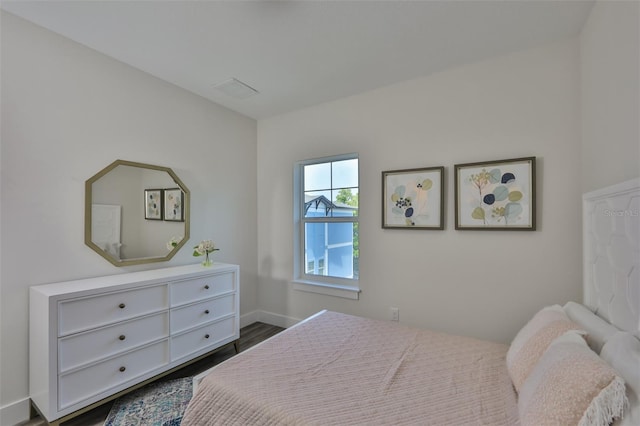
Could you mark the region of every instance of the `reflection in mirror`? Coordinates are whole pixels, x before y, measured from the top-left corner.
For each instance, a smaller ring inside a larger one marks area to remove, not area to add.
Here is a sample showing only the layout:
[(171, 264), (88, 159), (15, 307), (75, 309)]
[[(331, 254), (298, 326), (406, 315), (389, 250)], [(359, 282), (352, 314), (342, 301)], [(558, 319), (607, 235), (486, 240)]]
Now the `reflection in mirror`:
[(170, 260), (189, 238), (189, 191), (170, 168), (121, 160), (117, 160), (85, 182), (85, 243), (95, 251), (116, 266), (122, 266)]

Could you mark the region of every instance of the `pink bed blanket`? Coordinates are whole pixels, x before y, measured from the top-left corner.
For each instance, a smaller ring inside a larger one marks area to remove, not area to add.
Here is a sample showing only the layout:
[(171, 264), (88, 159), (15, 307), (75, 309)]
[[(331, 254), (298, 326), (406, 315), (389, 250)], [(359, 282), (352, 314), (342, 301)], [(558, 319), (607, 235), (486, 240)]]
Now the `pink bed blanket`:
[(219, 365), (203, 380), (188, 407), (182, 422), (183, 426), (206, 425), (511, 425), (518, 424), (516, 397), (505, 363), (507, 345), (408, 327), (394, 323), (368, 319), (332, 312), (324, 312)]

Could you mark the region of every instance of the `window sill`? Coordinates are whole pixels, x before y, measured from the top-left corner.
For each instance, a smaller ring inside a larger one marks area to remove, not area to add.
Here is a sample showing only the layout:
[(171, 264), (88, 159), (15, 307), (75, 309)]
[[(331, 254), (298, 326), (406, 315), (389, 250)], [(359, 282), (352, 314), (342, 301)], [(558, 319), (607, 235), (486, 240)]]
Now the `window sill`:
[(296, 290), (344, 298), (355, 300), (359, 299), (360, 288), (354, 287), (324, 283), (300, 280), (293, 280), (292, 282), (294, 290)]

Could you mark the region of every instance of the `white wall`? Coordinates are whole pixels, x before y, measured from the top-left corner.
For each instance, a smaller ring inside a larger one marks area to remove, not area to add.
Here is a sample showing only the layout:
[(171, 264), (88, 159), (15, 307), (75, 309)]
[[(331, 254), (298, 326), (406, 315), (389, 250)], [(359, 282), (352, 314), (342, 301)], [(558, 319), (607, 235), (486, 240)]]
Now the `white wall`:
[[(1, 296), (0, 425), (9, 425), (28, 416), (28, 287), (36, 284), (198, 262), (190, 248), (202, 239), (211, 238), (223, 249), (214, 256), (216, 261), (239, 263), (241, 268), (241, 312), (253, 311), (257, 308), (256, 122), (13, 16), (2, 11), (1, 20), (2, 77), (1, 214)], [(117, 269), (86, 246), (83, 237), (84, 181), (117, 158), (171, 167), (191, 191), (191, 241), (170, 262)]]
[(640, 1), (600, 1), (595, 4), (581, 34), (582, 136), (582, 189), (586, 192), (640, 176)]
[[(194, 263), (188, 247), (203, 238), (212, 238), (224, 249), (215, 255), (217, 260), (241, 263), (241, 311), (249, 314), (260, 308), (272, 320), (299, 319), (323, 308), (386, 319), (389, 306), (399, 306), (401, 322), (506, 342), (540, 305), (581, 298), (580, 193), (639, 175), (638, 2), (597, 2), (579, 40), (572, 40), (467, 66), (269, 119), (255, 122), (35, 26), (2, 11), (2, 97), (0, 295), (0, 425), (13, 424), (11, 415), (26, 416), (27, 372), (27, 288), (33, 284), (167, 266), (163, 264), (117, 269), (83, 245), (83, 181), (117, 158), (172, 167), (192, 192), (192, 240), (169, 264)], [(361, 153), (361, 300), (353, 301), (291, 290), (289, 282), (292, 275), (292, 164), (297, 160), (354, 151)], [(453, 230), (453, 164), (530, 155), (538, 156), (538, 232), (478, 232)], [(380, 171), (434, 165), (447, 166), (446, 230), (427, 232), (380, 229)]]
[[(285, 318), (302, 318), (323, 308), (387, 320), (389, 306), (399, 307), (401, 322), (456, 333), (505, 342), (543, 305), (581, 299), (581, 232), (579, 52), (578, 39), (571, 40), (482, 62), (264, 120), (258, 122), (258, 205), (262, 206), (258, 220), (259, 298), (262, 309)], [(359, 302), (292, 290), (292, 164), (297, 160), (351, 152), (360, 153), (360, 283), (362, 290)], [(453, 227), (453, 164), (511, 158), (535, 155), (538, 159), (538, 232), (455, 231)], [(446, 165), (446, 231), (381, 230), (381, 172), (385, 170)]]

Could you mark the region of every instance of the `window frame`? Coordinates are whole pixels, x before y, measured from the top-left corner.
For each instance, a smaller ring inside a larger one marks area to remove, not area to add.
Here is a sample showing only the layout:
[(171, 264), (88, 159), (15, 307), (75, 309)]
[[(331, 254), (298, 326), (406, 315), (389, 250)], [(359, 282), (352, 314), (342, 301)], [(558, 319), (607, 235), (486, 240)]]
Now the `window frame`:
[(358, 153), (351, 153), (297, 161), (294, 166), (293, 214), (294, 218), (294, 270), (293, 289), (358, 300), (360, 291), (359, 284), (359, 278), (345, 278), (311, 274), (307, 274), (307, 260), (305, 256), (305, 224), (310, 223), (359, 223), (360, 208), (358, 204), (358, 214), (353, 216), (305, 217), (305, 196), (304, 167), (315, 164), (328, 163), (354, 159), (358, 159), (358, 197), (360, 193), (360, 165)]

